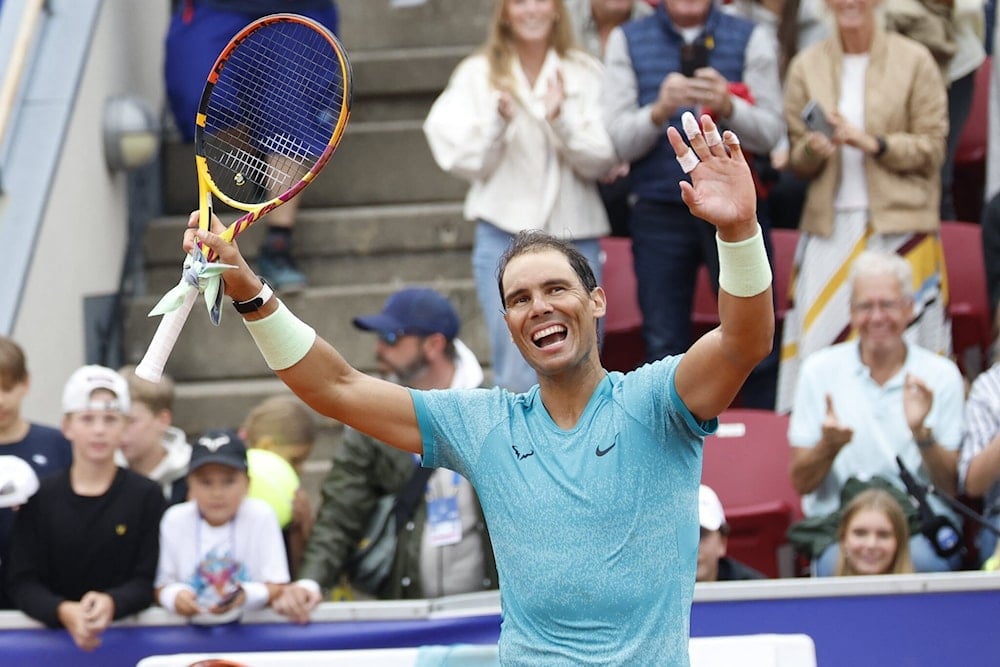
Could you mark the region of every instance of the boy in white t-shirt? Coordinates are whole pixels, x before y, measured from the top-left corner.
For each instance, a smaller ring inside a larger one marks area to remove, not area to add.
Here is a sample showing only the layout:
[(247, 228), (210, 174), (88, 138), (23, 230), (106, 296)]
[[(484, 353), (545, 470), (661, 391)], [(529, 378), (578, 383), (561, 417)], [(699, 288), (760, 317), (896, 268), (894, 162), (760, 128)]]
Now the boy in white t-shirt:
[(245, 445), (233, 431), (209, 431), (193, 445), (188, 476), (189, 501), (173, 506), (164, 514), (160, 527), (160, 555), (156, 581), (157, 600), (166, 609), (191, 618), (195, 623), (215, 624), (238, 619), (243, 610), (261, 609), (269, 605), (290, 580), (288, 565), (277, 517), (266, 502), (246, 497), (249, 483)]

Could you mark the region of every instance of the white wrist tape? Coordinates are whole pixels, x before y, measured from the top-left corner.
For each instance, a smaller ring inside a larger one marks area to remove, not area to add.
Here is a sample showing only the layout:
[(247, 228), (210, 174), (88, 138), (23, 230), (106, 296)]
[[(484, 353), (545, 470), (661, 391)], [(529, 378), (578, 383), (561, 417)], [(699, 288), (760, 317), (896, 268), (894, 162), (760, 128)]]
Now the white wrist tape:
[(244, 320), (244, 324), (250, 333), (269, 367), (273, 370), (282, 370), (293, 366), (309, 352), (316, 337), (314, 329), (300, 320), (287, 308), (283, 302), (279, 301), (277, 311), (259, 320), (250, 321)]
[(741, 297), (750, 297), (762, 293), (771, 285), (772, 275), (765, 249), (761, 228), (758, 223), (756, 234), (752, 237), (738, 242), (726, 242), (716, 236), (720, 265), (719, 284), (721, 289), (734, 296)]
[(183, 583), (176, 582), (165, 585), (159, 593), (159, 603), (165, 609), (173, 613), (177, 613), (176, 606), (176, 599), (180, 592), (187, 590), (194, 592), (192, 587)]

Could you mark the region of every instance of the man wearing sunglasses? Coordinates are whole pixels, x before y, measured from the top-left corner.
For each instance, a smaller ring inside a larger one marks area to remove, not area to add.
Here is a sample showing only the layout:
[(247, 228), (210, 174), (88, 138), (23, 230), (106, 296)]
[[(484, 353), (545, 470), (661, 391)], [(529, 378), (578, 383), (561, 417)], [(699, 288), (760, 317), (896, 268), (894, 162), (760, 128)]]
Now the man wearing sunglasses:
[[(478, 500), (469, 482), (451, 470), (438, 468), (428, 477), (410, 521), (398, 532), (397, 551), (392, 570), (378, 589), (365, 591), (383, 599), (429, 598), (497, 588), (497, 578), (491, 548)], [(419, 459), (348, 427), (334, 457), (333, 466), (322, 487), (322, 503), (299, 569), (299, 580), (274, 607), (307, 602), (311, 609), (320, 600), (319, 589), (336, 589), (347, 573), (349, 559), (382, 495), (399, 493), (419, 468)], [(357, 317), (352, 321), (358, 329), (376, 334), (375, 354), (382, 376), (404, 386), (416, 389), (474, 388), (483, 384), (484, 372), (473, 352), (457, 336), (461, 324), (455, 310), (445, 297), (429, 288), (406, 288), (390, 296), (380, 313)], [(338, 596), (348, 593), (340, 588)]]

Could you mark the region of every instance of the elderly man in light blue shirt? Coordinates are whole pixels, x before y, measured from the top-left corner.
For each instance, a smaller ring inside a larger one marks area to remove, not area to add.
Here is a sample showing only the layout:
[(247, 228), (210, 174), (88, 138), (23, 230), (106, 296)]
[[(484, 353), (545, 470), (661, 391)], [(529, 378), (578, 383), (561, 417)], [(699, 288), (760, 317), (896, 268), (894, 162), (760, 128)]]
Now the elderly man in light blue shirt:
[[(823, 516), (839, 510), (842, 486), (853, 476), (864, 482), (878, 475), (904, 489), (896, 456), (921, 484), (931, 484), (950, 495), (956, 493), (958, 453), (962, 436), (964, 385), (958, 368), (951, 360), (906, 342), (902, 335), (913, 314), (910, 265), (896, 254), (865, 250), (852, 266), (851, 325), (858, 338), (820, 350), (807, 358), (801, 369), (788, 434), (792, 449), (791, 480), (797, 491), (803, 495), (802, 509), (807, 517)], [(911, 537), (910, 549), (916, 571), (944, 571), (958, 569), (961, 554), (942, 557), (927, 536), (920, 534)], [(824, 550), (813, 564), (816, 575), (832, 575), (838, 550), (836, 542)], [(961, 527), (960, 518), (938, 498), (928, 496), (933, 510)]]

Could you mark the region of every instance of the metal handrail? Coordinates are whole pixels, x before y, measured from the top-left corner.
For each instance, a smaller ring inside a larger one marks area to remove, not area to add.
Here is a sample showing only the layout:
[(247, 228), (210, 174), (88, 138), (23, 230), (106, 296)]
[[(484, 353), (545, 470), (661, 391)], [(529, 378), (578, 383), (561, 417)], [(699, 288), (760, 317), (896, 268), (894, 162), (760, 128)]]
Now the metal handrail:
[[(15, 39), (7, 69), (0, 84), (0, 146), (3, 146), (7, 126), (10, 120), (16, 95), (24, 74), (30, 46), (47, 0), (26, 0)], [(0, 183), (0, 192), (2, 192), (2, 183)]]

